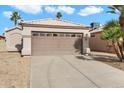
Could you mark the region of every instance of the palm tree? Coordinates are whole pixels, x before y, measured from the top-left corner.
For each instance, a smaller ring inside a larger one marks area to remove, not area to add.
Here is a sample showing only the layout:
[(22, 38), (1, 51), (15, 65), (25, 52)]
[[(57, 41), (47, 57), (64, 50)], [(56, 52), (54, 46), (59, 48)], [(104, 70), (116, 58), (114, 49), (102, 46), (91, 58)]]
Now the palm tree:
[(108, 13), (117, 14), (121, 15), (119, 17), (119, 21), (122, 31), (124, 31), (124, 5), (112, 5), (107, 8), (111, 9), (112, 10), (108, 11)]
[[(112, 5), (107, 8), (109, 8), (112, 10), (108, 11), (108, 13), (117, 14), (119, 14), (119, 23), (121, 28), (121, 32), (122, 30), (124, 33), (124, 5)], [(124, 42), (124, 36), (122, 37), (120, 37), (120, 44), (119, 42), (120, 46), (120, 49), (123, 54)], [(123, 58), (124, 60), (124, 55)]]
[(120, 60), (121, 62), (123, 58), (123, 53), (121, 49), (122, 49), (120, 45), (120, 40), (119, 42), (120, 37), (124, 36), (123, 35), (123, 31), (122, 33), (119, 23), (120, 22), (116, 20), (112, 20), (108, 22), (107, 22), (104, 27), (103, 30), (102, 34), (101, 35), (101, 39), (104, 40), (111, 40), (112, 42), (113, 47), (115, 51), (115, 52)]
[(18, 12), (14, 11), (11, 16), (10, 20), (13, 21), (15, 26), (17, 25), (19, 19), (20, 21), (21, 18)]
[(57, 12), (56, 16), (59, 20), (62, 16), (61, 12)]

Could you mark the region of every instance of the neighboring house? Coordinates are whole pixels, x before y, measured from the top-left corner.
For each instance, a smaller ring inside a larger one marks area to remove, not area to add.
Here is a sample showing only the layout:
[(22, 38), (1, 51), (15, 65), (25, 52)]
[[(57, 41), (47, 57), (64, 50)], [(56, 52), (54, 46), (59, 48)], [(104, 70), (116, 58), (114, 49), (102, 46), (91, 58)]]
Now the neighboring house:
[(0, 40), (5, 40), (5, 37), (0, 35)]
[(22, 32), (21, 28), (17, 27), (13, 28), (12, 28), (5, 31), (6, 42), (7, 50), (10, 51), (21, 51), (22, 47), (22, 40), (21, 42), (22, 38)]
[(16, 47), (17, 51), (18, 49), (17, 45), (21, 46), (21, 51), (22, 55), (59, 55), (75, 55), (79, 54), (90, 53), (89, 44), (89, 39), (90, 35), (89, 31), (89, 27), (84, 25), (78, 24), (72, 22), (55, 19), (43, 19), (43, 20), (25, 21), (21, 23), (20, 22), (21, 29), (17, 27), (13, 29), (10, 29), (6, 31), (6, 38), (7, 42), (8, 50), (14, 50)]
[(91, 51), (105, 52), (112, 53), (114, 53), (114, 51), (111, 40), (101, 40), (100, 36), (102, 31), (102, 27), (100, 27), (100, 28), (92, 30), (91, 32), (90, 30), (91, 36), (89, 43), (89, 44)]

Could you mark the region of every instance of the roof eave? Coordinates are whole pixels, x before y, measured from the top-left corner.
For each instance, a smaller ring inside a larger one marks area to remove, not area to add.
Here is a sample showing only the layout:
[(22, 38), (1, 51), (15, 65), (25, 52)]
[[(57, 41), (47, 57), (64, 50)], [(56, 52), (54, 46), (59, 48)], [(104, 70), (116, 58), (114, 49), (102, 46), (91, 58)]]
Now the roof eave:
[(4, 31), (6, 32), (13, 31), (11, 30), (17, 29), (22, 30), (22, 29), (18, 27), (14, 27), (16, 28), (12, 28)]
[(27, 27), (38, 27), (51, 28), (56, 28), (69, 29), (84, 29), (89, 30), (89, 27), (77, 26), (70, 26), (56, 25), (50, 25), (38, 24), (34, 24), (24, 23), (20, 23), (20, 25)]

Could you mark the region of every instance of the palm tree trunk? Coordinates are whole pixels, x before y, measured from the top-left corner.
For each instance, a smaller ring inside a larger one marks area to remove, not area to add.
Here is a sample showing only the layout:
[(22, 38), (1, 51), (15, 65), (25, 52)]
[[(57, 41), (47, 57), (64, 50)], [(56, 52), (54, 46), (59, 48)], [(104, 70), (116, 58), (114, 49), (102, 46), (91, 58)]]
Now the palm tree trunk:
[[(121, 14), (119, 18), (119, 20), (120, 26), (122, 31), (124, 32), (124, 14)], [(124, 46), (124, 37), (122, 37), (123, 39), (120, 49), (122, 56), (123, 60), (124, 58), (123, 50)]]
[(122, 59), (124, 59), (123, 48), (123, 37), (120, 37), (117, 42), (120, 52), (121, 53)]
[(16, 27), (17, 24), (17, 20), (15, 18), (14, 23)]
[(119, 44), (119, 42), (117, 42), (119, 49), (122, 59), (124, 59), (123, 49), (122, 45)]
[(119, 18), (119, 23), (122, 30), (123, 32), (124, 30), (124, 14), (121, 14)]
[(112, 40), (112, 44), (116, 54), (120, 61), (122, 62), (122, 58), (118, 50), (118, 47), (116, 43)]

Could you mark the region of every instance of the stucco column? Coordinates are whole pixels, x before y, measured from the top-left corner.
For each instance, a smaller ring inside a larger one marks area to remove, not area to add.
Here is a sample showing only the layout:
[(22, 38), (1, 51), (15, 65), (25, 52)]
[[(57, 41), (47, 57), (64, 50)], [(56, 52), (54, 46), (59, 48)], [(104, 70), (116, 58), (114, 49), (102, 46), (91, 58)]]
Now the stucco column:
[(22, 55), (30, 56), (31, 54), (31, 31), (27, 29), (26, 31), (26, 29), (22, 31), (23, 45), (22, 51)]
[(90, 34), (91, 33), (88, 32), (84, 33), (83, 38), (83, 53), (85, 54), (89, 54), (90, 52), (89, 44)]

